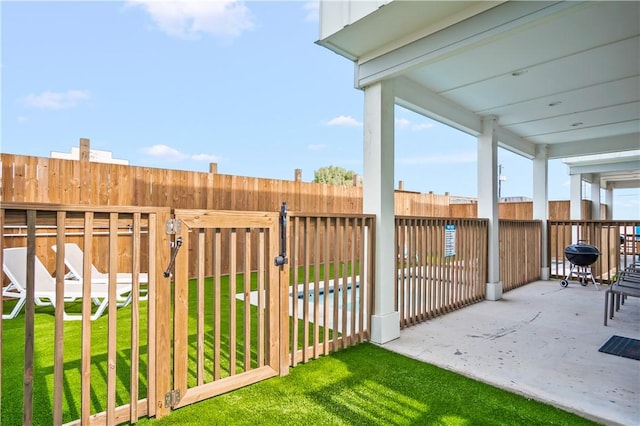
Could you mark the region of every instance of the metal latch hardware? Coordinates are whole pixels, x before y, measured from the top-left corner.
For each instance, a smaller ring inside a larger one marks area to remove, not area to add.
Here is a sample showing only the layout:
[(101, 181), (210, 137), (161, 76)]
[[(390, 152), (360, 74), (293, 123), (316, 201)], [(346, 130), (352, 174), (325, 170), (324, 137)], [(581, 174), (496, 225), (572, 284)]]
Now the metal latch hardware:
[(180, 234), (181, 232), (181, 224), (182, 224), (181, 220), (177, 219), (168, 219), (166, 222), (166, 233), (170, 235), (175, 234)]
[(274, 260), (275, 266), (281, 266), (288, 263), (286, 248), (287, 239), (286, 235), (287, 221), (287, 205), (284, 201), (281, 206), (279, 220), (280, 233), (279, 237), (280, 243), (280, 251), (278, 256)]
[(183, 239), (182, 241), (182, 237), (178, 237), (175, 242), (175, 248), (172, 254), (172, 256), (169, 264), (167, 268), (163, 274), (165, 278), (167, 278), (171, 276), (171, 270), (173, 267), (178, 251), (182, 245)]

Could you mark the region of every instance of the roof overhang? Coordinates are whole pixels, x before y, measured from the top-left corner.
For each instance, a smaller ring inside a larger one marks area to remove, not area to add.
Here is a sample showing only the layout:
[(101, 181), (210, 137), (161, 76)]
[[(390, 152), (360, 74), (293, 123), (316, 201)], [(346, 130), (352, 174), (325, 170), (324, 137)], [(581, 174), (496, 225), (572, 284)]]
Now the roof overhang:
[(529, 158), (535, 157), (538, 146), (545, 146), (548, 159), (620, 152), (640, 149), (640, 2), (594, 1), (514, 1), (502, 2), (450, 1), (321, 1), (321, 38), (318, 43), (355, 62), (355, 87), (362, 88), (382, 80), (393, 80), (397, 104), (473, 135), (480, 134), (482, 118), (496, 116), (499, 146)]

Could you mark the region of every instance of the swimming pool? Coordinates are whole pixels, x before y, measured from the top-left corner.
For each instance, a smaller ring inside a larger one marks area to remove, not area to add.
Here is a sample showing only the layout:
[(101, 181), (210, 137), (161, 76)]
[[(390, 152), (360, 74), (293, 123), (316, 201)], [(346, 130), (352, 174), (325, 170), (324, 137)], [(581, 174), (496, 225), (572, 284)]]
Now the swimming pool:
[[(330, 287), (327, 292), (323, 289), (310, 289), (308, 296), (308, 302), (315, 305), (316, 294), (317, 292), (318, 305), (324, 308), (325, 301), (325, 297), (328, 297), (328, 301), (329, 309), (333, 309), (335, 293), (334, 287)], [(352, 285), (348, 285), (346, 291), (347, 304), (346, 308), (347, 312), (352, 310)], [(344, 297), (343, 293), (344, 289), (340, 287), (337, 292), (338, 296), (338, 310), (343, 310), (343, 305)], [(359, 304), (360, 292), (356, 291), (355, 297), (356, 299), (356, 311)], [(305, 296), (303, 292), (299, 292), (298, 295), (299, 300), (303, 301)], [(360, 286), (356, 284), (356, 290)]]

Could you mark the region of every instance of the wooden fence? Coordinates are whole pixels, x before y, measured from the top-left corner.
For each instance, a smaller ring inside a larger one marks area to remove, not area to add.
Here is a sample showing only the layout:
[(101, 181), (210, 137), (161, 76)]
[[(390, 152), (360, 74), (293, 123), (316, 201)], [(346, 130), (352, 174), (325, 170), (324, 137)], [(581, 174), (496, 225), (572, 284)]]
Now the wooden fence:
[[(499, 203), (499, 218), (509, 220), (533, 220), (533, 203), (530, 201), (522, 201), (520, 202), (503, 202)], [(569, 220), (570, 216), (570, 201), (566, 200), (548, 201), (548, 220)], [(473, 218), (477, 217), (477, 203), (471, 202), (469, 203), (458, 203), (449, 205), (449, 213), (451, 217), (469, 218)], [(589, 200), (582, 200), (581, 206), (582, 216), (588, 221), (592, 218), (592, 202)], [(606, 205), (602, 208), (606, 213)]]
[(541, 262), (541, 240), (542, 234), (540, 221), (510, 220), (501, 219), (499, 225), (499, 239), (500, 279), (503, 283), (503, 291), (508, 291), (536, 280), (540, 280)]
[(370, 215), (314, 215), (293, 213), (289, 219), (291, 284), (290, 291), (290, 353), (292, 366), (369, 339), (370, 325), (373, 303), (375, 228), (375, 217)]
[[(250, 211), (279, 211), (282, 201), (287, 203), (289, 211), (316, 214), (362, 214), (362, 187), (333, 185), (237, 176), (200, 172), (186, 171), (90, 162), (87, 155), (84, 161), (0, 154), (1, 171), (0, 190), (0, 202), (45, 203), (65, 205), (110, 206), (154, 206), (178, 209), (196, 209)], [(422, 214), (448, 216), (449, 195), (407, 193), (399, 191), (396, 195), (396, 204), (402, 212), (417, 210)], [(39, 227), (38, 232), (44, 234), (49, 232), (49, 240), (39, 239), (37, 253), (47, 267), (54, 271), (55, 255), (51, 249), (53, 235), (50, 228)], [(6, 247), (25, 246), (25, 231), (17, 228), (7, 232)], [(93, 253), (97, 268), (106, 270), (106, 257), (103, 252), (104, 244), (94, 244)], [(119, 267), (121, 271), (127, 271), (128, 256), (123, 254)], [(119, 228), (126, 235), (128, 224), (123, 222)], [(190, 270), (195, 273), (197, 265), (193, 264)], [(237, 247), (240, 253), (244, 248), (241, 244)], [(99, 235), (100, 231), (97, 227), (94, 234)], [(95, 227), (104, 226), (99, 221)]]
[(595, 246), (600, 252), (598, 259), (590, 266), (590, 270), (595, 280), (601, 283), (609, 283), (614, 280), (618, 272), (634, 262), (640, 260), (640, 221), (548, 221), (548, 234), (550, 274), (552, 278), (565, 278), (570, 273), (572, 265), (565, 257), (564, 251), (567, 246), (581, 242)]
[[(265, 346), (265, 336), (288, 327), (273, 327), (273, 318), (260, 316), (260, 293), (277, 291), (260, 280), (266, 269), (273, 268), (273, 248), (278, 246), (273, 230), (258, 237), (259, 246), (266, 242), (271, 249), (258, 249), (259, 268), (246, 275), (253, 253), (255, 228), (250, 225), (211, 230), (212, 235), (183, 228), (180, 235), (187, 241), (183, 250), (190, 246), (188, 239), (199, 241), (191, 253), (180, 251), (172, 280), (164, 275), (170, 259), (169, 237), (166, 224), (173, 212), (167, 208), (52, 205), (3, 203), (0, 207), (0, 263), (7, 241), (23, 240), (27, 255), (25, 294), (26, 307), (14, 317), (0, 320), (0, 386), (1, 424), (104, 424), (135, 423), (139, 418), (167, 415), (171, 409), (206, 397), (201, 388), (214, 392), (232, 389), (223, 380), (239, 381), (240, 375), (261, 371), (262, 360), (277, 349)], [(288, 221), (288, 263), (286, 267), (281, 309), (289, 320), (289, 332), (280, 335), (286, 374), (286, 363), (293, 366), (368, 339), (373, 302), (375, 227), (372, 215), (316, 215), (292, 213)], [(148, 270), (147, 292), (141, 292), (142, 282), (133, 279), (131, 301), (123, 307), (111, 302), (102, 316), (90, 321), (93, 310), (90, 286), (84, 285), (81, 300), (65, 300), (69, 284), (65, 279), (65, 242), (78, 242), (85, 251), (83, 268), (85, 277), (96, 259), (93, 247), (103, 245), (108, 277), (109, 300), (116, 300), (115, 286), (122, 253), (128, 253), (126, 264), (133, 277)], [(37, 248), (53, 253), (54, 266), (44, 272), (56, 283), (53, 306), (47, 306), (33, 265), (40, 260)], [(197, 278), (189, 279), (186, 257), (198, 257)], [(0, 298), (0, 314), (13, 311), (16, 301)], [(192, 393), (166, 398), (177, 383), (184, 393), (186, 382)], [(64, 321), (64, 311), (81, 316), (82, 321)], [(195, 211), (189, 224), (200, 223), (201, 212)], [(230, 262), (229, 274), (222, 273), (221, 262)], [(225, 233), (231, 242), (226, 249), (221, 248)], [(244, 242), (242, 255), (235, 256), (239, 242)], [(203, 277), (206, 268), (214, 269), (213, 277)], [(186, 218), (192, 210), (174, 211)], [(257, 308), (253, 306), (253, 290), (258, 294)], [(59, 248), (54, 253), (50, 248), (51, 242)], [(224, 217), (241, 216), (224, 212)], [(221, 318), (228, 322), (218, 328)], [(246, 314), (256, 312), (256, 320)], [(212, 240), (212, 248), (204, 243)]]
[(400, 314), (401, 328), (406, 327), (484, 299), (487, 270), (488, 219), (447, 219), (412, 217), (396, 217), (396, 256), (398, 260), (398, 275), (395, 289), (395, 305)]
[[(170, 209), (79, 206), (24, 205), (3, 203), (0, 213), (1, 259), (5, 248), (3, 231), (6, 225), (19, 226), (25, 234), (26, 264), (12, 265), (26, 280), (12, 283), (14, 294), (24, 296), (24, 312), (17, 312), (15, 317), (0, 322), (3, 345), (0, 355), (0, 386), (5, 390), (2, 395), (2, 424), (116, 424), (156, 414), (157, 359), (155, 350), (157, 339), (167, 339), (170, 332), (166, 323), (155, 314), (168, 311), (169, 306), (157, 306), (155, 297), (156, 285), (162, 278), (161, 269), (168, 261), (167, 240), (163, 225)], [(141, 283), (138, 278), (131, 278), (131, 298), (121, 303), (127, 307), (118, 309), (117, 303), (109, 303), (102, 317), (90, 322), (95, 301), (93, 286), (83, 285), (81, 301), (68, 300), (68, 285), (78, 286), (66, 281), (64, 264), (66, 233), (71, 223), (76, 232), (81, 232), (86, 252), (83, 268), (87, 277), (93, 260), (91, 246), (103, 243), (110, 270), (108, 284), (109, 300), (116, 301), (116, 264), (121, 252), (134, 253), (127, 261), (132, 277), (139, 277), (143, 257), (149, 270), (146, 286), (148, 301), (142, 302)], [(55, 277), (37, 276), (39, 260), (37, 249), (40, 240), (50, 241), (51, 233), (58, 248), (55, 263)], [(0, 300), (0, 313), (8, 312), (16, 301)], [(130, 234), (125, 238), (119, 230), (122, 222), (131, 223)], [(80, 316), (82, 321), (63, 321), (65, 313)], [(47, 236), (39, 235), (40, 226), (47, 226)], [(47, 280), (56, 281), (53, 293)], [(94, 230), (99, 222), (101, 230), (94, 237)], [(92, 338), (97, 331), (102, 335), (100, 339)]]
[[(26, 202), (83, 205), (157, 206), (161, 207), (251, 211), (277, 211), (283, 201), (287, 203), (291, 211), (319, 213), (352, 214), (362, 214), (362, 186), (343, 186), (218, 174), (213, 171), (209, 173), (100, 163), (86, 161), (25, 156), (1, 153), (0, 158), (0, 201), (22, 203)], [(398, 190), (395, 194), (395, 214), (407, 216), (477, 218), (477, 203), (454, 204), (449, 194), (420, 193)], [(501, 219), (532, 220), (532, 202), (504, 202), (499, 204), (499, 215)], [(549, 220), (569, 220), (569, 201), (549, 201)], [(591, 219), (591, 202), (583, 199), (582, 206), (583, 218)]]

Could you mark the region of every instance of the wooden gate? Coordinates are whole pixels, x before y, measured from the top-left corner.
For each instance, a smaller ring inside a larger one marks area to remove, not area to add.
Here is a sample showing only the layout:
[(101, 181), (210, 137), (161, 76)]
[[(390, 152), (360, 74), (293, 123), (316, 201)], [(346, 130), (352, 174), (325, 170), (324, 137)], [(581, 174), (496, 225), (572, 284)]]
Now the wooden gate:
[(173, 388), (164, 395), (164, 409), (177, 408), (200, 401), (267, 378), (288, 373), (288, 276), (285, 265), (276, 266), (276, 258), (279, 254), (279, 226), (286, 226), (277, 213), (197, 210), (174, 210), (174, 221), (167, 223), (168, 232), (174, 233), (172, 260), (165, 274), (169, 274), (173, 263), (175, 268), (171, 282), (173, 289)]

